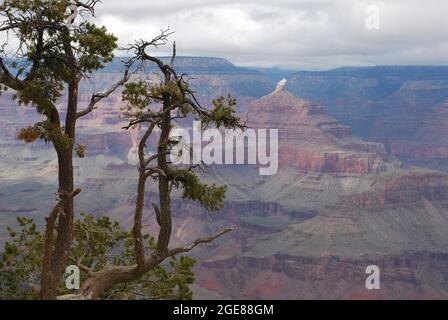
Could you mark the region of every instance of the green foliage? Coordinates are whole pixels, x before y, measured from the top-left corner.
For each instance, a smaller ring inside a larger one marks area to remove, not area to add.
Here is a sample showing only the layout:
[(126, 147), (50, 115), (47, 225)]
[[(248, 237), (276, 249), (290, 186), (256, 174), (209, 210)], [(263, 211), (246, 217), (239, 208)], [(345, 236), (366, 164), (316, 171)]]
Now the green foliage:
[(238, 127), (240, 124), (240, 119), (235, 116), (235, 112), (234, 108), (237, 104), (236, 99), (229, 94), (226, 98), (222, 96), (212, 101), (214, 108), (210, 111), (209, 116), (203, 119), (203, 127), (205, 128), (214, 126), (218, 128), (223, 128), (230, 129)]
[(139, 80), (140, 81), (131, 82), (126, 84), (122, 94), (122, 100), (128, 103), (122, 110), (126, 116), (133, 118), (142, 116), (146, 113), (155, 114), (150, 109), (150, 105), (153, 103), (162, 103), (164, 98), (169, 97), (171, 105), (177, 105), (177, 109), (181, 109), (184, 115), (192, 111), (192, 108), (187, 108), (187, 104), (181, 103), (183, 98), (177, 82), (171, 82), (170, 84), (166, 85), (161, 84), (151, 85), (145, 81)]
[(183, 199), (197, 201), (210, 212), (215, 212), (223, 209), (226, 190), (226, 186), (209, 185), (201, 182), (195, 173), (190, 170), (178, 169), (168, 171), (168, 178), (173, 184), (177, 188), (181, 187), (183, 190)]
[[(127, 102), (126, 108), (122, 109), (124, 114), (133, 120), (154, 121), (161, 116), (150, 109), (151, 103), (162, 103), (169, 101), (170, 108), (172, 113), (177, 113), (177, 117), (184, 118), (192, 113), (198, 120), (202, 121), (203, 129), (208, 127), (227, 128), (227, 129), (241, 127), (239, 118), (235, 114), (234, 108), (236, 104), (236, 100), (230, 94), (226, 97), (220, 97), (213, 101), (214, 108), (210, 110), (205, 109), (195, 104), (194, 92), (190, 88), (188, 82), (181, 77), (172, 81), (168, 84), (162, 84), (152, 85), (142, 80), (133, 82), (126, 84), (122, 96), (123, 101)], [(168, 179), (172, 182), (175, 187), (183, 189), (183, 198), (188, 200), (199, 201), (204, 208), (210, 212), (215, 212), (221, 210), (224, 206), (226, 187), (224, 186), (209, 185), (201, 182), (193, 170), (171, 169), (167, 174)], [(170, 144), (175, 144), (173, 141), (167, 142), (160, 141), (160, 147), (169, 149)]]
[[(18, 218), (20, 232), (8, 227), (10, 241), (6, 243), (0, 260), (0, 299), (38, 299), (37, 289), (39, 285), (44, 239), (44, 234), (40, 232), (32, 219)], [(82, 258), (82, 263), (95, 271), (101, 270), (107, 265), (134, 265), (133, 240), (131, 233), (123, 230), (118, 223), (113, 221), (107, 217), (95, 218), (89, 215), (81, 214), (81, 218), (75, 222), (74, 230), (74, 240), (70, 256), (71, 261), (73, 264)], [(172, 258), (167, 266), (159, 266), (134, 282), (116, 285), (104, 293), (101, 298), (106, 299), (192, 299), (192, 294), (188, 285), (194, 282), (194, 275), (192, 271), (195, 262), (191, 257), (183, 256), (178, 259)], [(153, 250), (155, 245), (154, 239), (146, 234), (145, 239), (148, 251)], [(74, 293), (66, 290), (61, 282), (58, 294), (67, 294)], [(85, 279), (86, 275), (82, 273), (81, 282)]]
[(148, 107), (151, 102), (151, 96), (148, 84), (144, 81), (136, 81), (138, 82), (133, 82), (125, 84), (124, 89), (122, 93), (122, 100), (127, 102), (127, 106), (121, 110), (126, 113), (130, 113), (133, 111), (139, 113), (141, 113), (144, 109)]
[(40, 276), (41, 256), (43, 249), (44, 237), (42, 233), (38, 231), (36, 225), (31, 219), (23, 218), (18, 218), (18, 222), (22, 231), (18, 233), (11, 228), (7, 227), (11, 241), (5, 243), (3, 252), (0, 262), (0, 299), (38, 299), (38, 293), (34, 289)]
[(169, 97), (171, 104), (174, 105), (179, 104), (183, 99), (183, 97), (180, 88), (180, 83), (177, 81), (173, 81), (168, 84), (159, 84), (151, 87), (151, 93), (152, 97), (154, 97), (156, 101), (162, 101), (165, 97)]
[(80, 71), (86, 73), (94, 71), (103, 68), (107, 63), (111, 62), (114, 56), (113, 52), (117, 47), (117, 38), (113, 35), (107, 33), (107, 30), (104, 26), (98, 27), (90, 23), (86, 23), (83, 28), (83, 32), (76, 33), (70, 40), (70, 41), (75, 43), (75, 52), (78, 54), (79, 60)]
[[(193, 295), (188, 285), (194, 283), (194, 276), (192, 269), (196, 261), (188, 256), (182, 256), (178, 258), (173, 257), (169, 262), (169, 267), (158, 266), (150, 272), (145, 274), (140, 280), (130, 283), (120, 284), (107, 291), (103, 296), (109, 299), (124, 299), (128, 300), (143, 299), (164, 299), (187, 300), (191, 300)], [(167, 271), (168, 267), (170, 271)]]
[[(13, 98), (19, 105), (33, 105), (39, 113), (50, 118), (54, 112), (54, 104), (63, 94), (68, 84), (79, 81), (94, 71), (102, 68), (113, 59), (113, 52), (117, 47), (117, 38), (111, 34), (103, 27), (98, 27), (81, 17), (80, 24), (72, 30), (68, 29), (64, 20), (66, 8), (75, 2), (68, 0), (5, 0), (0, 6), (0, 12), (4, 22), (3, 27), (9, 27), (20, 41), (20, 45), (14, 58), (10, 61), (9, 66), (17, 70), (16, 80), (5, 83), (15, 90)], [(59, 147), (63, 147), (67, 141), (60, 141), (61, 135), (55, 135), (47, 134), (40, 137), (58, 138)]]
[(189, 82), (179, 78), (166, 84), (161, 83), (154, 85), (142, 80), (127, 83), (121, 97), (127, 104), (122, 110), (125, 115), (134, 120), (146, 118), (147, 120), (156, 117), (156, 114), (150, 110), (151, 103), (162, 103), (165, 101), (169, 101), (172, 111), (177, 113), (179, 117), (186, 117), (190, 114), (194, 114), (198, 120), (202, 121), (203, 125), (203, 129), (211, 127), (231, 129), (241, 127), (240, 120), (235, 114), (235, 107), (238, 101), (229, 94), (227, 97), (222, 96), (212, 101), (214, 107), (210, 110), (206, 110), (198, 105), (194, 105), (194, 92), (190, 89)]
[[(223, 127), (227, 129), (241, 127), (239, 118), (235, 116), (234, 108), (236, 104), (236, 100), (230, 94), (226, 97), (220, 97), (213, 101), (214, 109), (208, 110), (194, 104), (194, 92), (189, 88), (189, 83), (181, 78), (179, 78), (167, 84), (162, 84), (152, 85), (142, 80), (126, 84), (122, 96), (123, 101), (127, 102), (127, 106), (123, 110), (125, 115), (134, 120), (154, 121), (160, 116), (150, 109), (150, 103), (163, 103), (169, 101), (170, 108), (172, 113), (177, 113), (177, 117), (185, 117), (189, 114), (194, 114), (198, 120), (202, 121), (203, 129), (213, 126), (219, 128)], [(166, 173), (168, 179), (176, 189), (183, 189), (182, 199), (197, 201), (209, 212), (216, 212), (223, 209), (226, 191), (226, 186), (209, 185), (201, 182), (199, 178), (192, 169), (188, 170), (184, 169), (177, 169), (172, 166)], [(160, 147), (169, 149), (170, 142), (159, 141)]]

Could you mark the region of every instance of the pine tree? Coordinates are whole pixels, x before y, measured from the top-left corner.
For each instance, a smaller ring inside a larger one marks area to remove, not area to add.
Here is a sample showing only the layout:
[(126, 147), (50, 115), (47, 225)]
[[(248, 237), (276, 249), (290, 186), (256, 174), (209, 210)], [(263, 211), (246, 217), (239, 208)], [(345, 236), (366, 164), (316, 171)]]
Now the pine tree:
[[(20, 230), (8, 229), (10, 240), (4, 244), (3, 252), (0, 256), (0, 300), (30, 300), (39, 299), (41, 268), (41, 258), (43, 253), (45, 237), (44, 233), (38, 229), (34, 221), (28, 218), (18, 218), (18, 223)], [(89, 266), (92, 270), (99, 271), (108, 264), (123, 265), (134, 265), (132, 234), (120, 227), (119, 223), (111, 220), (107, 217), (95, 218), (82, 212), (81, 218), (75, 221), (73, 241), (69, 257), (69, 262), (75, 265), (80, 261)], [(111, 287), (98, 297), (101, 299), (192, 299), (193, 295), (189, 287), (194, 281), (194, 275), (192, 269), (196, 261), (188, 256), (183, 256), (178, 259), (174, 257), (170, 259), (169, 264), (155, 268), (136, 281)], [(78, 299), (83, 297), (66, 288), (64, 281), (58, 283), (57, 293), (60, 299)], [(155, 240), (148, 235), (144, 235), (145, 240), (150, 244), (149, 250), (155, 250)], [(81, 274), (81, 281), (85, 280), (86, 274)]]
[[(122, 110), (131, 119), (125, 130), (138, 126), (144, 127), (144, 133), (140, 141), (138, 151), (138, 173), (139, 177), (132, 233), (135, 266), (109, 266), (99, 271), (85, 270), (88, 276), (81, 289), (83, 295), (87, 298), (94, 299), (102, 295), (104, 291), (116, 285), (136, 280), (155, 269), (166, 260), (180, 254), (189, 252), (199, 245), (212, 242), (232, 230), (226, 229), (214, 235), (198, 239), (185, 246), (174, 248), (169, 247), (172, 231), (172, 221), (171, 202), (173, 189), (181, 189), (183, 199), (199, 202), (208, 212), (216, 212), (223, 208), (224, 204), (226, 187), (202, 183), (195, 172), (202, 165), (174, 165), (168, 158), (173, 148), (178, 142), (171, 134), (178, 120), (186, 118), (191, 115), (203, 123), (203, 129), (210, 127), (232, 129), (238, 128), (244, 129), (234, 111), (236, 100), (230, 96), (226, 98), (220, 97), (213, 101), (213, 109), (208, 109), (201, 106), (190, 87), (186, 75), (178, 75), (174, 65), (176, 54), (176, 46), (174, 42), (172, 58), (169, 64), (148, 53), (149, 50), (165, 45), (171, 32), (163, 29), (161, 34), (150, 41), (138, 41), (126, 49), (133, 54), (131, 61), (143, 68), (149, 63), (155, 64), (162, 80), (159, 84), (153, 84), (142, 79), (127, 83), (122, 94), (125, 105)], [(145, 249), (148, 245), (142, 232), (142, 221), (144, 209), (146, 186), (150, 181), (158, 186), (158, 203), (153, 203), (152, 207), (160, 230), (153, 250), (149, 252)], [(158, 141), (156, 154), (151, 155), (147, 151), (149, 137), (154, 134), (158, 127)]]
[[(0, 31), (10, 43), (3, 44), (0, 53), (0, 83), (3, 90), (10, 89), (14, 91), (14, 100), (20, 104), (31, 105), (41, 114), (45, 116), (45, 120), (20, 131), (18, 138), (29, 144), (39, 138), (52, 144), (58, 157), (59, 202), (47, 219), (47, 224), (42, 265), (41, 299), (55, 299), (57, 287), (67, 264), (73, 238), (74, 224), (74, 198), (82, 191), (74, 188), (73, 161), (73, 152), (76, 147), (76, 128), (77, 120), (93, 111), (99, 102), (111, 94), (129, 79), (129, 66), (127, 66), (122, 79), (113, 85), (107, 91), (93, 95), (89, 104), (84, 110), (78, 110), (79, 85), (81, 81), (113, 59), (113, 52), (117, 47), (117, 38), (111, 34), (103, 27), (99, 27), (89, 22), (89, 18), (94, 17), (96, 4), (100, 1), (38, 0), (5, 0), (0, 6)], [(79, 24), (73, 26), (67, 25), (67, 9), (75, 3), (79, 10)], [(61, 120), (61, 115), (55, 104), (64, 93), (67, 89), (66, 116)], [(9, 51), (16, 53), (8, 57), (5, 51), (17, 43), (17, 47)], [(57, 232), (54, 236), (54, 227)]]
[[(168, 64), (148, 53), (149, 49), (166, 44), (170, 31), (165, 29), (151, 41), (139, 41), (125, 49), (132, 54), (126, 63), (123, 77), (106, 92), (93, 95), (89, 104), (84, 110), (78, 110), (78, 88), (81, 81), (113, 59), (113, 52), (117, 47), (117, 39), (103, 27), (98, 27), (88, 21), (88, 17), (94, 16), (97, 1), (74, 1), (82, 13), (81, 24), (70, 28), (66, 22), (66, 8), (74, 4), (69, 0), (6, 0), (0, 7), (0, 32), (11, 34), (19, 40), (19, 46), (15, 57), (0, 56), (0, 84), (15, 91), (14, 99), (20, 104), (32, 105), (47, 119), (21, 131), (17, 137), (29, 144), (39, 138), (53, 145), (58, 157), (59, 200), (46, 220), (46, 228), (43, 234), (37, 232), (32, 221), (22, 221), (22, 235), (31, 232), (35, 242), (25, 245), (18, 239), (22, 247), (9, 243), (6, 248), (3, 267), (8, 263), (15, 263), (20, 268), (27, 268), (25, 261), (38, 261), (37, 253), (42, 252), (39, 294), (41, 299), (56, 299), (59, 292), (62, 276), (73, 255), (78, 253), (82, 235), (74, 218), (74, 198), (82, 191), (74, 188), (73, 169), (73, 152), (82, 158), (85, 154), (85, 145), (76, 145), (76, 126), (77, 120), (93, 112), (99, 102), (124, 85), (123, 98), (125, 113), (130, 119), (127, 129), (140, 125), (146, 129), (138, 147), (138, 173), (139, 177), (132, 233), (126, 234), (125, 258), (102, 264), (96, 261), (104, 261), (104, 250), (114, 248), (115, 242), (120, 243), (119, 239), (113, 238), (113, 243), (99, 245), (102, 249), (96, 256), (80, 255), (74, 262), (83, 272), (83, 281), (78, 299), (97, 299), (121, 287), (124, 293), (130, 284), (144, 283), (147, 278), (159, 274), (158, 287), (166, 287), (165, 297), (171, 293), (172, 280), (166, 278), (166, 270), (160, 266), (171, 259), (172, 269), (179, 265), (186, 276), (175, 281), (181, 298), (191, 297), (187, 284), (191, 279), (189, 272), (193, 261), (185, 256), (176, 261), (176, 255), (187, 253), (200, 244), (209, 243), (232, 230), (226, 229), (214, 235), (198, 239), (185, 246), (174, 248), (169, 248), (172, 231), (171, 200), (173, 188), (182, 190), (184, 199), (200, 202), (208, 211), (215, 212), (223, 208), (226, 188), (201, 182), (195, 171), (200, 165), (178, 167), (168, 161), (169, 154), (176, 143), (170, 136), (176, 120), (192, 115), (202, 122), (204, 128), (243, 128), (233, 109), (237, 101), (230, 96), (216, 98), (211, 109), (204, 108), (199, 104), (184, 75), (178, 75), (174, 67), (176, 48), (174, 43), (172, 61)], [(156, 240), (142, 233), (142, 219), (144, 210), (146, 186), (149, 180), (157, 183), (159, 202), (153, 204), (156, 220), (161, 228)], [(163, 81), (154, 85), (141, 79), (129, 83), (130, 75), (136, 74), (148, 63), (156, 64)], [(148, 140), (157, 127), (160, 132), (156, 154), (149, 157), (145, 151)], [(56, 103), (67, 89), (66, 118), (62, 122)], [(83, 223), (102, 223), (109, 220), (99, 220), (95, 222), (86, 217)], [(12, 231), (13, 244), (16, 240), (16, 234)], [(20, 282), (13, 282), (11, 289)]]

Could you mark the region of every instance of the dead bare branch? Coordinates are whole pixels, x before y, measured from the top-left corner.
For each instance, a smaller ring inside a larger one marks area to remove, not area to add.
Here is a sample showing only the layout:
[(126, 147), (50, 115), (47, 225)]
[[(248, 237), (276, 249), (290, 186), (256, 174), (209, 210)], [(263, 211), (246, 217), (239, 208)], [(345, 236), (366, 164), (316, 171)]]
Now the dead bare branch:
[(130, 70), (129, 71), (130, 66), (127, 66), (122, 79), (121, 79), (112, 85), (108, 90), (103, 93), (93, 94), (91, 98), (91, 100), (87, 108), (81, 111), (76, 114), (76, 118), (78, 119), (89, 114), (90, 113), (95, 109), (97, 104), (102, 100), (108, 97), (112, 94), (119, 88), (123, 86), (127, 81), (129, 81), (131, 75)]
[(226, 229), (212, 236), (205, 238), (200, 238), (194, 241), (189, 245), (184, 247), (180, 247), (173, 249), (168, 252), (167, 257), (169, 257), (183, 253), (185, 253), (189, 252), (199, 245), (201, 244), (205, 244), (210, 243), (214, 241), (220, 237), (230, 232), (235, 231), (232, 229)]

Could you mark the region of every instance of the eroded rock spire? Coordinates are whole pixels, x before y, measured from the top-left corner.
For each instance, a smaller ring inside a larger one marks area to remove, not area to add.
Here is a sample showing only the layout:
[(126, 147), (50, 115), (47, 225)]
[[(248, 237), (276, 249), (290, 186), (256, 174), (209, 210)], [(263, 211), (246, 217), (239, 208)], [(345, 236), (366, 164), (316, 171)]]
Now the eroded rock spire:
[(283, 91), (288, 81), (286, 79), (282, 79), (277, 85), (277, 87), (275, 91), (276, 93), (279, 92)]

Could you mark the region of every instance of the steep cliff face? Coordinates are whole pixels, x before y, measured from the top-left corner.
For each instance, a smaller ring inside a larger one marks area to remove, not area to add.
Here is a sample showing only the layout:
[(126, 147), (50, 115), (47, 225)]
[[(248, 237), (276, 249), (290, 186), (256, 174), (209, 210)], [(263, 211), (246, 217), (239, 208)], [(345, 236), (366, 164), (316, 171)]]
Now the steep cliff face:
[[(325, 115), (321, 107), (297, 98), (283, 90), (277, 91), (250, 104), (248, 117), (250, 126), (258, 128), (279, 128), (281, 169), (275, 177), (255, 178), (248, 173), (236, 180), (221, 173), (218, 180), (229, 184), (230, 197), (245, 197), (277, 202), (289, 208), (313, 210), (316, 214), (308, 219), (283, 226), (280, 231), (252, 234), (238, 243), (242, 246), (232, 255), (230, 249), (225, 250), (228, 258), (212, 257), (200, 267), (200, 285), (221, 295), (236, 298), (336, 298), (340, 299), (409, 298), (442, 298), (448, 296), (447, 268), (448, 226), (448, 174), (417, 168), (402, 169), (399, 162), (390, 160), (383, 145), (367, 143), (352, 136), (349, 128), (340, 125), (333, 119)], [(383, 275), (383, 286), (381, 291), (370, 291), (365, 288), (366, 267), (373, 264), (379, 266)], [(242, 181), (254, 181), (250, 185)]]
[[(199, 276), (197, 284), (212, 291), (221, 293), (221, 295), (236, 299), (337, 299), (438, 299), (448, 296), (448, 254), (410, 253), (405, 255), (366, 259), (361, 261), (332, 257), (318, 258), (278, 255), (261, 258), (234, 258), (204, 263), (205, 270)], [(381, 271), (381, 290), (366, 290), (365, 286), (366, 274), (366, 267), (370, 265), (377, 265)], [(235, 286), (226, 286), (225, 283), (233, 283)]]
[(448, 123), (448, 100), (444, 100), (440, 102), (429, 97), (441, 95), (444, 99), (448, 99), (448, 86), (444, 89), (446, 92), (438, 93), (428, 88), (429, 92), (424, 92), (424, 90), (417, 90), (415, 86), (420, 85), (424, 87), (429, 84), (408, 84), (394, 94), (394, 96), (387, 100), (382, 102), (382, 105), (388, 104), (390, 108), (396, 109), (396, 112), (376, 120), (369, 134), (373, 140), (382, 141), (389, 147), (390, 151), (398, 156), (407, 162), (433, 168), (439, 168), (446, 171), (448, 162), (448, 142), (447, 137), (448, 131), (447, 127)]
[(368, 173), (383, 170), (383, 162), (387, 157), (384, 147), (380, 144), (365, 142), (352, 136), (350, 128), (339, 124), (336, 120), (326, 115), (322, 107), (317, 104), (300, 99), (285, 90), (284, 86), (280, 86), (276, 91), (253, 102), (249, 105), (247, 118), (249, 127), (279, 129), (279, 161), (282, 166), (296, 166), (302, 170), (308, 171), (325, 172)]
[(352, 68), (343, 68), (320, 72), (300, 72), (292, 76), (288, 87), (292, 92), (308, 99), (315, 100), (325, 106), (326, 111), (343, 123), (351, 126), (357, 135), (369, 140), (384, 143), (390, 152), (406, 163), (448, 171), (448, 148), (447, 133), (448, 115), (447, 111), (448, 87), (448, 67), (395, 67)]
[[(341, 299), (391, 299), (448, 298), (447, 263), (448, 231), (448, 179), (445, 174), (426, 171), (407, 172), (398, 169), (378, 174), (293, 173), (294, 168), (282, 168), (278, 175), (270, 179), (258, 181), (252, 177), (243, 175), (240, 180), (255, 180), (250, 190), (233, 184), (229, 178), (229, 199), (235, 198), (234, 189), (238, 188), (238, 195), (281, 203), (290, 210), (313, 210), (314, 215), (302, 221), (287, 220), (284, 224), (277, 225), (277, 229), (264, 230), (260, 227), (255, 233), (246, 231), (236, 234), (213, 249), (199, 268), (198, 284), (223, 296), (234, 298)], [(370, 291), (365, 288), (366, 268), (371, 264), (381, 267), (381, 291)], [(260, 220), (273, 225), (268, 216)], [(240, 222), (236, 226), (240, 228), (245, 225)]]
[[(197, 94), (197, 97), (203, 105), (210, 105), (212, 100), (222, 95), (232, 94), (238, 101), (238, 107), (243, 108), (251, 101), (269, 93), (275, 88), (275, 84), (265, 75), (260, 72), (241, 67), (236, 66), (227, 60), (219, 58), (193, 57), (186, 57), (178, 56), (175, 61), (175, 67), (179, 74), (186, 74), (189, 79), (191, 87)], [(116, 59), (99, 73), (95, 74), (89, 82), (82, 87), (87, 91), (94, 89), (103, 89), (109, 83), (118, 80), (120, 76), (120, 72), (123, 68), (120, 59)], [(153, 73), (157, 70), (153, 64), (148, 64), (145, 68), (145, 74), (142, 76), (156, 84), (161, 79)], [(170, 61), (170, 58), (164, 57), (160, 58), (166, 62)]]

